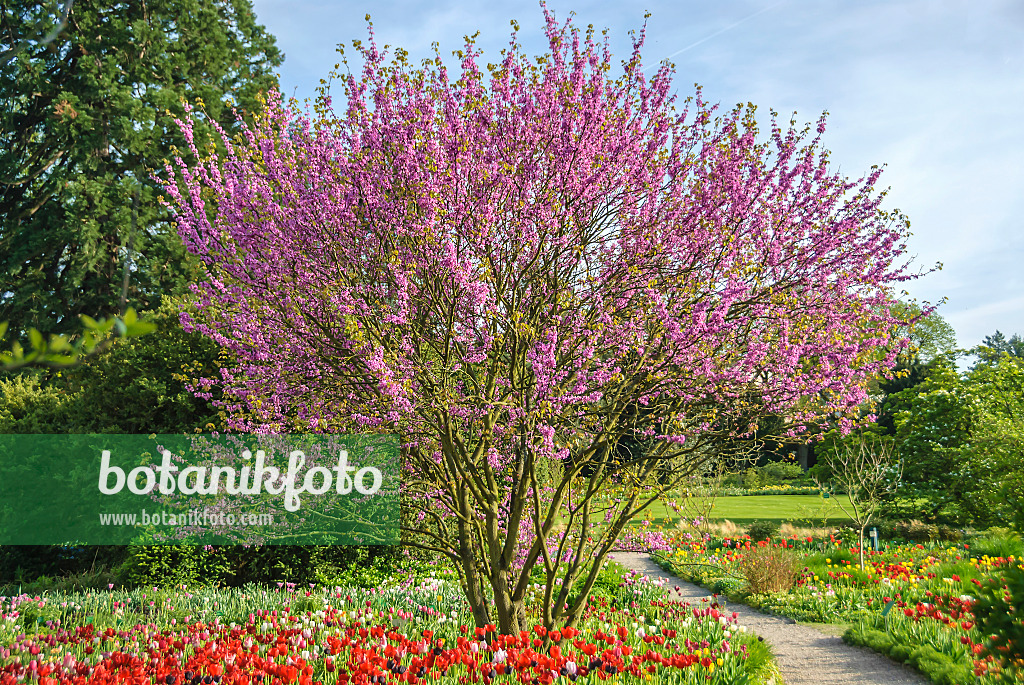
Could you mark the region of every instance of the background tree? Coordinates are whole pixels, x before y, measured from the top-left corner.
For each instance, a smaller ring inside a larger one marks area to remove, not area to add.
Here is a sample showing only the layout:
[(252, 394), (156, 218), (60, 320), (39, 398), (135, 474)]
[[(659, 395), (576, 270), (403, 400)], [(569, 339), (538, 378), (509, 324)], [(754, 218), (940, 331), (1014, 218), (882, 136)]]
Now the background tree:
[(1024, 357), (1005, 354), (993, 363), (979, 365), (964, 375), (968, 393), (973, 401), (971, 408), (973, 430), (969, 444), (961, 450), (960, 462), (969, 463), (978, 475), (975, 484), (975, 498), (964, 504), (978, 524), (998, 525), (1022, 521), (1022, 506), (1024, 502)]
[(229, 361), (207, 337), (183, 330), (179, 322), (181, 303), (166, 297), (159, 308), (144, 315), (155, 332), (135, 338), (112, 340), (107, 348), (71, 367), (20, 373), (0, 380), (0, 433), (159, 433), (178, 434), (223, 427), (223, 420), (208, 399), (196, 397), (191, 388), (190, 377), (214, 375)]
[(955, 329), (937, 312), (933, 310), (924, 311), (917, 303), (900, 301), (894, 304), (892, 311), (895, 316), (906, 323), (897, 329), (897, 335), (905, 335), (910, 341), (910, 345), (900, 352), (894, 365), (875, 380), (870, 391), (876, 405), (868, 410), (876, 416), (875, 423), (880, 429), (879, 433), (892, 436), (896, 433), (895, 416), (896, 408), (893, 399), (896, 394), (919, 384), (934, 370), (938, 361), (957, 349)]
[[(0, 208), (0, 321), (8, 321), (12, 330), (68, 333), (78, 328), (80, 314), (98, 317), (123, 313), (122, 283), (129, 278), (128, 303), (141, 310), (158, 307), (161, 295), (179, 292), (195, 273), (164, 208), (157, 204), (156, 182), (150, 177), (184, 140), (172, 121), (182, 114), (181, 101), (200, 98), (210, 119), (234, 126), (235, 118), (228, 105), (232, 98), (247, 110), (257, 105), (258, 94), (276, 84), (271, 69), (282, 61), (272, 37), (257, 23), (249, 0), (134, 0), (116, 5), (80, 0), (72, 4), (15, 0), (0, 4)], [(196, 129), (201, 138), (210, 128), (201, 122)]]
[(1024, 477), (1024, 361), (1009, 355), (1004, 355), (993, 363), (982, 363), (965, 372), (957, 371), (955, 357), (940, 361), (923, 382), (894, 396), (897, 432), (901, 453), (906, 460), (905, 485), (898, 503), (897, 513), (902, 516), (935, 520), (943, 518), (964, 524), (987, 525), (1013, 518), (1013, 507), (1002, 494), (1013, 497)]
[[(197, 333), (183, 331), (179, 322), (181, 303), (165, 298), (158, 310), (142, 313), (153, 333), (129, 338), (106, 338), (86, 356), (76, 358), (70, 367), (57, 358), (67, 356), (66, 351), (32, 363), (38, 366), (0, 376), (0, 434), (166, 433), (177, 434), (222, 427), (223, 420), (208, 400), (194, 396), (188, 377), (215, 374), (220, 366), (230, 362), (208, 338)], [(94, 569), (113, 569), (134, 553), (150, 559), (161, 551), (103, 546), (47, 546), (0, 546), (0, 582), (19, 581), (41, 575), (83, 574)], [(95, 575), (99, 588), (114, 580), (107, 575)], [(240, 560), (245, 555), (231, 550), (222, 550), (223, 554)], [(175, 558), (200, 557), (178, 549)], [(37, 368), (43, 361), (52, 367)], [(266, 557), (254, 553), (251, 560)], [(197, 550), (208, 558), (207, 551)]]
[[(527, 628), (523, 601), (535, 570), (545, 574), (544, 625), (575, 622), (619, 533), (636, 514), (700, 467), (714, 438), (756, 430), (756, 420), (739, 425), (756, 399), (761, 412), (788, 417), (793, 430), (822, 412), (843, 416), (865, 400), (864, 381), (896, 356), (875, 352), (890, 343), (892, 285), (907, 279), (905, 217), (881, 210), (877, 168), (855, 182), (831, 171), (820, 140), (825, 124), (782, 127), (773, 115), (767, 136), (760, 138), (754, 108), (741, 106), (719, 117), (698, 95), (676, 112), (668, 64), (647, 77), (640, 62), (641, 34), (618, 77), (606, 45), (547, 16), (548, 56), (524, 55), (516, 40), (485, 74), (471, 41), (461, 53), (461, 73), (451, 79), (440, 56), (414, 69), (400, 50), (391, 62), (372, 41), (357, 45), (363, 67), (345, 78), (347, 109), (336, 117), (324, 97), (313, 122), (273, 101), (222, 157), (209, 157), (195, 145), (167, 187), (184, 240), (209, 269), (200, 284), (199, 314), (185, 321), (237, 355), (239, 367), (222, 378), (231, 426), (259, 430), (367, 430), (399, 433), (405, 445), (409, 540), (453, 561), (478, 626), (494, 622), (504, 634)], [(652, 437), (657, 445), (630, 459), (616, 459), (615, 446), (626, 436)], [(552, 460), (562, 466), (546, 488), (538, 476)], [(662, 482), (654, 476), (669, 462), (675, 476)], [(596, 501), (614, 482), (619, 496)]]
[(901, 320), (907, 322), (896, 331), (905, 335), (910, 340), (910, 344), (903, 354), (907, 356), (917, 357), (922, 363), (927, 364), (957, 349), (956, 330), (933, 308), (924, 309), (915, 302), (897, 301), (892, 308), (893, 314)]
[(1024, 340), (1018, 334), (1014, 334), (1008, 339), (998, 330), (993, 334), (985, 337), (981, 345), (973, 350), (979, 359), (979, 363), (995, 363), (1004, 353), (1019, 359), (1024, 359)]
[(0, 66), (5, 66), (11, 62), (17, 54), (33, 45), (40, 47), (44, 46), (56, 39), (66, 26), (67, 22), (74, 0), (64, 0), (56, 9), (57, 15), (55, 20), (43, 9), (43, 15), (36, 26), (28, 26), (20, 41), (16, 42), (7, 41), (0, 51)]
[[(154, 330), (154, 325), (150, 322), (139, 319), (134, 309), (128, 307), (121, 316), (96, 320), (82, 314), (84, 329), (77, 337), (60, 334), (43, 335), (36, 328), (29, 328), (26, 333), (28, 348), (17, 340), (12, 341), (8, 349), (0, 349), (0, 372), (16, 371), (26, 367), (68, 368), (85, 359), (103, 352), (119, 337), (130, 338), (146, 334)], [(8, 331), (8, 323), (3, 321), (0, 325), (0, 342)]]
[(904, 474), (905, 484), (894, 512), (901, 518), (917, 518), (932, 522), (949, 515), (959, 502), (967, 502), (977, 476), (968, 464), (962, 463), (960, 450), (969, 443), (974, 426), (970, 410), (970, 401), (953, 357), (937, 363), (923, 382), (893, 396), (894, 419), (901, 451), (906, 463)]

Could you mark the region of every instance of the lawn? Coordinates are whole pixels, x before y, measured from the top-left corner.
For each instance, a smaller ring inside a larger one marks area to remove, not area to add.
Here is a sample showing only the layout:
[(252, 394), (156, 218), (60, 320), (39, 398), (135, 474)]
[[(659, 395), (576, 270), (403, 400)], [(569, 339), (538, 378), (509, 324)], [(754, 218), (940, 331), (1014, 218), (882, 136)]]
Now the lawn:
[[(720, 520), (727, 519), (741, 526), (748, 525), (756, 520), (769, 520), (821, 526), (825, 515), (829, 525), (850, 523), (848, 519), (835, 503), (837, 498), (824, 499), (819, 495), (751, 495), (749, 496), (729, 496), (719, 497), (715, 502), (711, 518)], [(666, 506), (658, 501), (646, 513), (649, 520), (663, 526), (666, 522)], [(841, 496), (844, 504), (848, 504), (848, 498)]]

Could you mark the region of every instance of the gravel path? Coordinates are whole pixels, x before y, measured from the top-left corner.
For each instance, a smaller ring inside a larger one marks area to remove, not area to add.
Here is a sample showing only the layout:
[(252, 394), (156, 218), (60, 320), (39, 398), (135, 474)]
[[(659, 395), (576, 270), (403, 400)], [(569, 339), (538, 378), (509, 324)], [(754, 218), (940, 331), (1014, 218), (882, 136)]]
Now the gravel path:
[[(770, 644), (775, 655), (786, 685), (877, 685), (917, 685), (929, 682), (917, 672), (872, 651), (843, 643), (839, 637), (829, 636), (810, 627), (798, 625), (789, 619), (766, 615), (742, 604), (729, 604), (729, 610), (737, 612), (741, 624), (762, 637)], [(612, 554), (612, 559), (623, 566), (654, 578), (667, 578), (670, 584), (681, 588), (678, 593), (684, 600), (698, 600), (710, 594), (706, 589), (684, 581), (664, 571), (646, 554), (632, 553)]]

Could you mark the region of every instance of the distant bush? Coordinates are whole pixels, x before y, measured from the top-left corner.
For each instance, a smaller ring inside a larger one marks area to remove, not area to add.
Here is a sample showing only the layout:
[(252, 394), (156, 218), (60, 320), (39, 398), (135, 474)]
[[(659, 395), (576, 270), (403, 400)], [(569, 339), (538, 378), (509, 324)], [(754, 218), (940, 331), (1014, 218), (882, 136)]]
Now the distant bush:
[(756, 520), (748, 526), (747, 533), (751, 539), (757, 541), (764, 540), (768, 540), (778, 535), (779, 531), (779, 523), (769, 520)]
[(797, 464), (789, 462), (770, 462), (761, 466), (749, 468), (743, 473), (742, 486), (748, 489), (756, 489), (780, 485), (794, 481), (802, 480), (804, 476), (803, 469)]
[(831, 470), (825, 462), (819, 462), (808, 469), (805, 474), (806, 478), (811, 481), (827, 483), (831, 480), (832, 474)]
[(68, 432), (68, 422), (66, 416), (66, 410), (70, 396), (62, 390), (55, 387), (44, 387), (37, 372), (25, 372), (16, 376), (0, 379), (0, 433), (39, 434)]
[(222, 546), (208, 548), (173, 545), (133, 546), (123, 565), (117, 570), (119, 578), (125, 585), (178, 584), (240, 586), (250, 583), (268, 584), (281, 582), (360, 585), (369, 587), (377, 586), (388, 574), (383, 571), (383, 566), (393, 566), (401, 551), (400, 547), (292, 546), (267, 545), (262, 547)]
[(956, 528), (913, 520), (905, 521), (880, 520), (871, 525), (878, 529), (880, 541), (921, 543), (930, 542), (959, 542), (963, 536), (962, 530)]
[[(15, 587), (22, 586), (27, 587), (38, 580), (52, 584), (54, 590), (65, 578), (73, 585), (92, 588), (87, 579), (97, 577), (102, 573), (109, 572), (122, 563), (126, 555), (126, 548), (119, 546), (64, 546), (52, 545), (38, 546), (22, 545), (18, 546), (0, 546), (0, 586)], [(97, 580), (94, 587), (105, 587), (110, 581)], [(51, 588), (40, 586), (39, 591)]]
[(790, 549), (768, 545), (753, 547), (744, 553), (739, 565), (750, 592), (755, 594), (787, 591), (795, 585), (800, 568), (800, 558)]
[(755, 489), (751, 489), (744, 487), (723, 487), (720, 493), (721, 496), (753, 496), (776, 495), (806, 495), (811, 494), (816, 495), (822, 491), (818, 486), (786, 483), (780, 485), (764, 486)]
[(733, 578), (723, 577), (725, 578), (719, 578), (713, 581), (708, 588), (713, 594), (724, 595), (730, 597), (737, 595), (740, 591), (744, 589), (746, 585), (746, 581)]
[[(189, 389), (189, 378), (213, 376), (226, 362), (219, 348), (205, 335), (183, 331), (179, 321), (179, 302), (165, 297), (157, 311), (143, 313), (158, 328), (153, 334), (115, 341), (107, 350), (74, 367), (57, 370), (31, 370), (0, 376), (0, 433), (11, 434), (159, 433), (180, 434), (220, 427), (219, 411), (209, 401), (195, 397)], [(0, 547), (0, 583), (26, 584), (35, 580), (77, 577), (102, 569), (112, 569), (125, 561), (125, 548), (66, 546)], [(182, 568), (170, 563), (168, 570), (177, 575), (189, 575), (192, 562), (186, 561)]]

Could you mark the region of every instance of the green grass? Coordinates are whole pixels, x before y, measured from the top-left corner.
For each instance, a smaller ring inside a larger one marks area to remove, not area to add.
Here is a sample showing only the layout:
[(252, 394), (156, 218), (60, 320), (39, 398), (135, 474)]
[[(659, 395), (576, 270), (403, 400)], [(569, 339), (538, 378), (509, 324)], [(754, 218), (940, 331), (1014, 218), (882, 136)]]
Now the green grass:
[[(710, 518), (717, 520), (727, 519), (741, 526), (748, 525), (756, 520), (772, 520), (780, 523), (788, 522), (800, 525), (822, 526), (823, 512), (828, 514), (828, 525), (845, 524), (850, 522), (847, 516), (840, 511), (834, 502), (839, 496), (830, 500), (824, 499), (819, 495), (753, 495), (720, 497), (715, 502)], [(660, 502), (654, 504), (644, 515), (655, 524), (666, 525), (666, 509)], [(849, 502), (845, 496), (841, 496), (845, 504)]]

